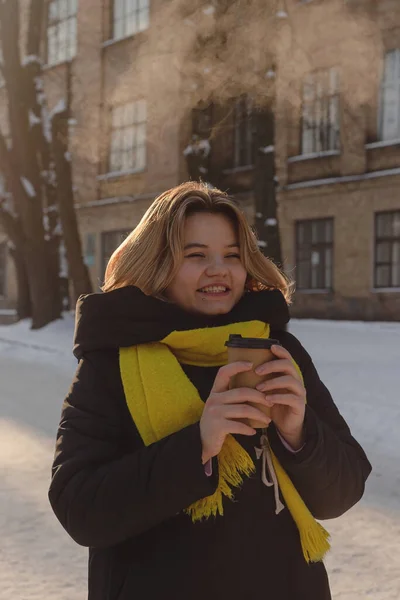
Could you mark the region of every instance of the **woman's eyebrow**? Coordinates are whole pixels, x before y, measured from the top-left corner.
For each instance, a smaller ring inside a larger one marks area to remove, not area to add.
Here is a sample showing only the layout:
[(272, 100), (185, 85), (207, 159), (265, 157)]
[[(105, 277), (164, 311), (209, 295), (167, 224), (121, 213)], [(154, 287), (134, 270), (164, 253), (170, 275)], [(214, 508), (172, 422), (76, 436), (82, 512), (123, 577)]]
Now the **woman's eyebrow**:
[[(201, 248), (208, 248), (208, 246), (204, 244), (193, 242), (195, 243), (190, 243), (184, 246), (184, 250), (188, 250), (188, 249), (196, 247)], [(229, 248), (234, 248), (234, 247), (238, 248), (240, 247), (238, 243), (234, 243), (226, 246), (224, 247)]]

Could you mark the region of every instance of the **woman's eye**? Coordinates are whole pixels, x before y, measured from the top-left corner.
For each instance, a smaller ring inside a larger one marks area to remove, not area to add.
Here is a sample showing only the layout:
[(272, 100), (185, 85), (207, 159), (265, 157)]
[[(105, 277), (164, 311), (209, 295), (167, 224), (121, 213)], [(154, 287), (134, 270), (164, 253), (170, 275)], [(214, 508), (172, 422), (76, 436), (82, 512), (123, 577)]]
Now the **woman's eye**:
[(204, 254), (200, 253), (195, 253), (191, 254), (185, 257), (188, 258), (195, 257), (199, 257), (203, 258), (204, 256)]
[(238, 254), (231, 254), (226, 257), (228, 258), (236, 258), (240, 259), (240, 255)]

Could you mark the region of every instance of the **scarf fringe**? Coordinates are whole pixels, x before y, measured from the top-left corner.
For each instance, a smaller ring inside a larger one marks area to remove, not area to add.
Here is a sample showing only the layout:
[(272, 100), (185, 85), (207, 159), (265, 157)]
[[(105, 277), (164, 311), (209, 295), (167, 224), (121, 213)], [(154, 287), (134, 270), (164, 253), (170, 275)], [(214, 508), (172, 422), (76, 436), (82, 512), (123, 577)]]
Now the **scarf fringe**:
[(255, 466), (253, 461), (244, 448), (230, 435), (228, 435), (218, 456), (219, 480), (217, 489), (215, 493), (196, 502), (189, 506), (185, 511), (192, 519), (195, 522), (217, 515), (223, 516), (223, 495), (232, 500), (234, 495), (230, 486), (237, 488), (241, 486), (243, 482), (243, 477), (247, 477), (255, 472)]
[(319, 522), (314, 521), (307, 529), (303, 528), (299, 529), (302, 549), (304, 557), (307, 563), (322, 561), (326, 553), (330, 550), (330, 545), (329, 543), (330, 535)]
[(321, 561), (330, 549), (329, 539), (330, 535), (319, 522), (317, 522), (311, 513), (287, 474), (280, 464), (271, 448), (270, 448), (273, 465), (276, 473), (281, 491), (286, 504), (299, 531), (301, 544), (304, 557), (307, 563)]

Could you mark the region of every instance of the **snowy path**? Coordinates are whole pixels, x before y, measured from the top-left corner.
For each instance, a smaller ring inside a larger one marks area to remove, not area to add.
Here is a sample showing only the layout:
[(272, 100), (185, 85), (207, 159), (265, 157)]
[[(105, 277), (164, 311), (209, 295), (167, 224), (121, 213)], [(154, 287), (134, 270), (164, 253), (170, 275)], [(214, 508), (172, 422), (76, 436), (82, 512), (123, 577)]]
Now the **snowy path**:
[(71, 377), (55, 367), (8, 358), (2, 353), (0, 357), (0, 566), (0, 600), (81, 600), (85, 599), (87, 561), (86, 550), (78, 546), (65, 534), (52, 513), (47, 498), (47, 492), (54, 447), (54, 437), (60, 413), (62, 398), (69, 386)]
[[(84, 600), (86, 596), (86, 550), (75, 545), (64, 532), (49, 508), (47, 493), (55, 434), (63, 397), (71, 382), (75, 364), (69, 353), (72, 320), (68, 318), (64, 324), (53, 326), (51, 331), (30, 333), (23, 324), (9, 328), (0, 328), (0, 600)], [(356, 436), (365, 448), (374, 467), (363, 501), (340, 519), (324, 523), (332, 535), (332, 550), (327, 562), (334, 600), (400, 600), (400, 445), (397, 432), (400, 422), (400, 325), (295, 321), (291, 328), (311, 353), (323, 379), (331, 390), (336, 401)]]

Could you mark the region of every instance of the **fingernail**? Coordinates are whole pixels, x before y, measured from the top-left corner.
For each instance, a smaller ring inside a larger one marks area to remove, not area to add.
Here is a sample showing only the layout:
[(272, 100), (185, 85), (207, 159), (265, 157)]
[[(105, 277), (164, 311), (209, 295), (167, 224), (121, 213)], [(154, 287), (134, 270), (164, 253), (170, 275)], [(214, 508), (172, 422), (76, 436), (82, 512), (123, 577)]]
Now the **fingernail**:
[(264, 386), (262, 385), (264, 384), (260, 384), (256, 386), (256, 388), (258, 391), (262, 391)]
[(263, 369), (262, 367), (258, 367), (255, 369), (255, 373), (260, 375), (263, 374)]

